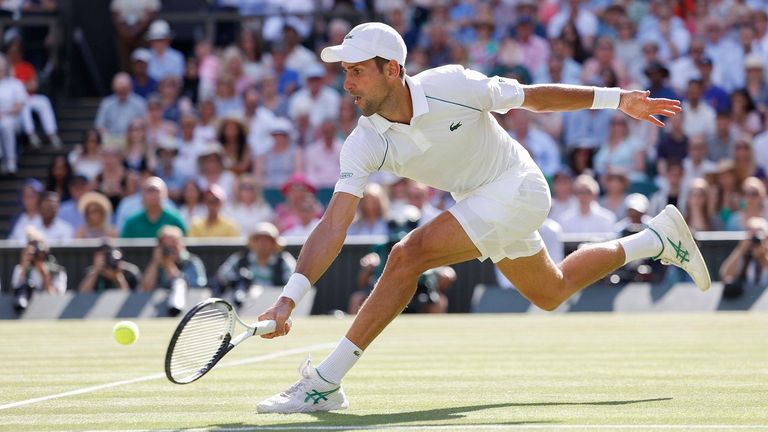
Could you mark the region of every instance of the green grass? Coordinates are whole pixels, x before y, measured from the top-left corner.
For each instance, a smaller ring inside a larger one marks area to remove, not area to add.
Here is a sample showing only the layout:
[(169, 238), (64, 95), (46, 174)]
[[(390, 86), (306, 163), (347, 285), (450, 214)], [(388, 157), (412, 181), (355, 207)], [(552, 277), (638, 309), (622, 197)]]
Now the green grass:
[[(409, 428), (442, 425), (442, 430), (518, 430), (561, 430), (578, 425), (578, 430), (590, 430), (592, 425), (679, 425), (673, 430), (733, 430), (728, 425), (753, 425), (739, 430), (768, 430), (768, 314), (720, 313), (699, 315), (581, 314), (539, 316), (523, 315), (404, 316), (395, 321), (369, 349), (344, 382), (352, 406), (349, 411), (311, 415), (256, 415), (254, 406), (260, 399), (285, 388), (297, 378), (296, 368), (304, 354), (294, 354), (261, 362), (214, 370), (199, 381), (185, 386), (171, 385), (164, 377), (0, 410), (0, 431), (184, 429), (243, 430), (248, 427), (329, 430), (355, 430), (355, 426), (373, 425)], [(121, 347), (110, 338), (113, 321), (0, 322), (0, 405), (162, 372), (164, 353), (176, 320), (138, 321), (142, 333), (137, 345)], [(250, 340), (233, 351), (223, 362), (238, 360), (337, 340), (352, 321), (314, 317), (298, 320), (291, 336), (272, 341)], [(312, 353), (318, 363), (331, 348), (323, 348)]]

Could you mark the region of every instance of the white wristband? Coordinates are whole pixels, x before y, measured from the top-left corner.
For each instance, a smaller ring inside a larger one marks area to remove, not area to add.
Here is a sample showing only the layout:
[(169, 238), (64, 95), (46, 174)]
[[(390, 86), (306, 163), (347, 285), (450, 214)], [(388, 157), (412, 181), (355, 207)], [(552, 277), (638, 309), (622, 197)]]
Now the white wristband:
[(281, 296), (292, 299), (297, 306), (303, 297), (311, 288), (311, 283), (305, 276), (299, 273), (293, 273), (283, 289)]
[(605, 109), (607, 108), (614, 109), (618, 108), (621, 95), (621, 88), (615, 88), (593, 87), (593, 101), (591, 109)]

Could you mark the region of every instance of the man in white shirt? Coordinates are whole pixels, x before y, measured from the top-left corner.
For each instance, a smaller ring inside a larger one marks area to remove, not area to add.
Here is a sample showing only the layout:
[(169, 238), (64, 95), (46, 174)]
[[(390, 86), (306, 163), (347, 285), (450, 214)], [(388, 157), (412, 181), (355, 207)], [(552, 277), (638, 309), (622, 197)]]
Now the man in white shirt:
[(328, 118), (334, 120), (338, 118), (340, 102), (341, 98), (337, 91), (324, 84), (325, 70), (322, 65), (316, 64), (307, 69), (306, 86), (297, 91), (291, 96), (289, 104), (289, 113), (292, 120), (296, 120), (303, 108), (308, 112), (310, 124), (313, 128), (317, 128), (323, 120)]
[(48, 243), (58, 241), (70, 240), (74, 238), (74, 228), (68, 223), (59, 218), (58, 214), (60, 202), (59, 195), (55, 192), (46, 191), (40, 195), (40, 203), (39, 205), (41, 218), (37, 220), (31, 225), (41, 234), (43, 239)]
[(150, 26), (145, 39), (149, 42), (151, 55), (148, 64), (148, 73), (150, 77), (158, 82), (168, 76), (172, 76), (180, 80), (183, 78), (185, 64), (183, 54), (170, 46), (172, 34), (169, 24), (163, 20), (155, 20)]
[(587, 175), (581, 175), (574, 181), (574, 193), (578, 201), (578, 206), (572, 209), (562, 216), (562, 221), (561, 225), (564, 233), (581, 233), (585, 234), (608, 233), (613, 233), (613, 226), (616, 222), (616, 217), (613, 212), (601, 206), (596, 200), (599, 192), (599, 185), (593, 178)]
[(716, 114), (713, 108), (703, 100), (703, 81), (700, 79), (691, 79), (688, 84), (687, 98), (683, 103), (683, 131), (687, 137), (702, 135), (708, 138), (714, 135), (715, 131)]
[(13, 174), (17, 172), (17, 156), (16, 129), (18, 124), (19, 116), (23, 109), (28, 97), (27, 92), (22, 82), (12, 76), (8, 62), (5, 56), (0, 53), (0, 156), (3, 162), (0, 166), (0, 174), (9, 173)]
[(452, 193), (457, 203), (425, 225), (411, 232), (391, 249), (386, 268), (347, 333), (333, 352), (315, 369), (307, 359), (300, 368), (302, 378), (287, 392), (278, 394), (257, 404), (257, 411), (283, 413), (338, 410), (349, 407), (340, 382), (368, 346), (405, 307), (415, 292), (419, 275), (427, 269), (478, 258), (490, 258), (519, 291), (540, 308), (552, 310), (576, 292), (632, 260), (652, 256), (685, 268), (704, 291), (710, 284), (706, 265), (681, 215), (671, 206), (650, 222), (648, 229), (624, 239), (583, 247), (566, 258), (559, 266), (552, 261), (537, 231), (549, 213), (550, 194), (546, 179), (526, 151), (505, 132), (491, 113), (517, 108), (540, 111), (616, 108), (633, 117), (660, 126), (664, 124), (652, 115), (673, 116), (680, 111), (679, 101), (649, 98), (649, 92), (573, 86), (549, 85), (525, 86), (512, 79), (486, 76), (457, 65), (438, 67), (412, 77), (405, 75), (406, 46), (402, 38), (394, 29), (382, 23), (364, 23), (351, 30), (340, 45), (325, 48), (320, 55), (325, 62), (340, 62), (346, 75), (344, 85), (364, 115), (342, 148), (340, 178), (326, 213), (305, 242), (295, 271), (277, 301), (258, 318), (276, 320), (276, 331), (263, 337), (284, 336), (291, 328), (286, 322), (296, 304), (332, 263), (343, 243), (370, 174), (382, 169)]
[(327, 119), (319, 126), (320, 138), (306, 148), (304, 157), (305, 165), (305, 172), (308, 181), (319, 188), (332, 188), (336, 183), (340, 171), (339, 160), (341, 150), (343, 143), (336, 135), (337, 129), (335, 121), (331, 119)]

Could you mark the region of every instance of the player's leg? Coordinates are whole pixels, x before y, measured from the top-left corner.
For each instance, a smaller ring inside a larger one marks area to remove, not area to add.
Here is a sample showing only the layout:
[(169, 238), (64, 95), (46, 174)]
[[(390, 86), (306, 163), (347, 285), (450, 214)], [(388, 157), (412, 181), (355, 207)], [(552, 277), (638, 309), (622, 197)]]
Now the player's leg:
[(373, 340), (405, 307), (413, 296), (417, 286), (417, 279), (422, 272), (432, 268), (462, 262), (479, 257), (480, 253), (454, 216), (448, 212), (443, 212), (429, 223), (413, 231), (393, 247), (390, 253), (383, 273), (372, 292), (361, 308), (347, 334), (347, 338), (360, 348), (365, 349)]
[(392, 249), (381, 277), (358, 313), (348, 333), (331, 353), (315, 369), (307, 359), (300, 368), (302, 379), (285, 391), (261, 402), (256, 406), (259, 412), (293, 413), (298, 412), (340, 410), (348, 407), (348, 402), (340, 384), (343, 377), (354, 365), (371, 342), (406, 306), (416, 290), (418, 277), (423, 271), (436, 267), (465, 261), (481, 255), (452, 213), (444, 212), (426, 225), (411, 232)]
[(697, 286), (703, 291), (707, 290), (711, 283), (706, 264), (682, 216), (674, 206), (667, 206), (662, 212), (649, 222), (647, 229), (633, 235), (613, 241), (589, 245), (579, 249), (564, 259), (560, 266), (554, 265), (545, 248), (531, 256), (514, 259), (503, 259), (497, 263), (500, 270), (515, 286), (520, 292), (540, 308), (547, 310), (553, 310), (576, 292), (604, 277), (614, 270), (633, 260), (652, 257), (681, 268), (690, 274)]

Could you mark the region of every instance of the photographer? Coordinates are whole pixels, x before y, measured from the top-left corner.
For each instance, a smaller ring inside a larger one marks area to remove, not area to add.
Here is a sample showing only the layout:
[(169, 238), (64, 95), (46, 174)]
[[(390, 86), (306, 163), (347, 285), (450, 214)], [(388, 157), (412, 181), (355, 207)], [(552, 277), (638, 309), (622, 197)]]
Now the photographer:
[(32, 228), (28, 232), (28, 243), (21, 251), (19, 264), (14, 267), (11, 283), (14, 294), (14, 307), (17, 312), (21, 312), (26, 309), (32, 296), (36, 292), (46, 292), (52, 294), (62, 294), (66, 291), (67, 281), (67, 275), (65, 269), (57, 263), (55, 257), (51, 254), (41, 235)]
[(255, 230), (250, 234), (247, 247), (245, 250), (232, 254), (219, 268), (217, 272), (217, 278), (222, 291), (232, 290), (236, 306), (241, 306), (247, 296), (248, 290), (252, 285), (273, 286), (283, 286), (288, 280), (295, 268), (296, 260), (290, 253), (283, 251), (284, 241), (279, 235), (278, 229), (272, 223), (264, 222), (257, 225)]
[(164, 288), (169, 290), (168, 303), (168, 311), (170, 316), (177, 316), (186, 305), (186, 295), (188, 287), (205, 287), (207, 283), (206, 270), (201, 259), (187, 250), (183, 240), (182, 230), (176, 226), (168, 225), (158, 229), (158, 245), (154, 248), (151, 260), (146, 269), (142, 282), (142, 290), (146, 292), (158, 288)]
[(119, 289), (124, 291), (131, 290), (136, 290), (141, 277), (139, 268), (135, 265), (124, 260), (122, 251), (105, 241), (101, 246), (96, 249), (93, 256), (93, 265), (86, 269), (86, 275), (81, 282), (78, 289), (80, 293), (100, 292), (109, 289)]
[(765, 237), (768, 232), (768, 222), (762, 217), (753, 217), (746, 220), (747, 238), (741, 241), (724, 262), (720, 269), (720, 276), (725, 283), (723, 298), (737, 298), (742, 296), (746, 288), (752, 286), (765, 287), (768, 283), (768, 242)]

